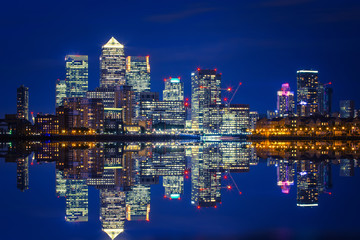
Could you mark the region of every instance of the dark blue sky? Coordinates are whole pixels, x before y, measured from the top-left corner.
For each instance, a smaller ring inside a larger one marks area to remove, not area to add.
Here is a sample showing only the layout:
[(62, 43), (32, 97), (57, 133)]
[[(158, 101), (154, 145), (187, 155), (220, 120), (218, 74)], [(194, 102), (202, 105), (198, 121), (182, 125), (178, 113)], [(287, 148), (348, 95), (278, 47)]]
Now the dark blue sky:
[(112, 35), (125, 45), (126, 55), (150, 55), (152, 90), (161, 92), (163, 88), (163, 78), (170, 76), (181, 76), (185, 83), (185, 95), (190, 97), (190, 73), (198, 67), (205, 68), (217, 68), (223, 75), (223, 86), (236, 86), (239, 81), (244, 83), (232, 103), (249, 103), (252, 110), (263, 112), (276, 107), (276, 92), (284, 82), (289, 82), (292, 89), (295, 90), (296, 70), (306, 68), (319, 70), (319, 81), (324, 82), (333, 82), (334, 94), (334, 110), (338, 110), (338, 100), (343, 99), (354, 99), (356, 107), (360, 108), (360, 98), (358, 92), (360, 85), (358, 70), (360, 47), (360, 2), (356, 0), (307, 0), (197, 1), (25, 1), (3, 2), (0, 11), (0, 24), (1, 28), (0, 49), (1, 58), (0, 69), (1, 78), (0, 100), (3, 104), (0, 110), (0, 118), (5, 113), (14, 113), (16, 109), (16, 88), (23, 83), (30, 88), (30, 110), (36, 112), (54, 112), (55, 80), (65, 76), (64, 58), (66, 54), (89, 54), (89, 89), (99, 86), (99, 58), (101, 47)]

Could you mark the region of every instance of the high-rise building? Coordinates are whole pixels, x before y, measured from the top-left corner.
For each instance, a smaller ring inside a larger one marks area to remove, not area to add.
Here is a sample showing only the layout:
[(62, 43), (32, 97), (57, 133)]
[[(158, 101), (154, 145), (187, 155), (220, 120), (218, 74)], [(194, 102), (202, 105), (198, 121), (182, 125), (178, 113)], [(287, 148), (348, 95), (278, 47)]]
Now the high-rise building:
[(319, 98), (318, 94), (319, 86), (318, 75), (318, 71), (308, 70), (298, 70), (297, 73), (297, 114), (300, 116), (308, 116), (313, 115), (319, 113)]
[(102, 46), (102, 52), (100, 58), (100, 87), (113, 87), (123, 85), (125, 84), (125, 68), (126, 64), (124, 50), (124, 45), (120, 44), (113, 36), (106, 44)]
[(71, 222), (88, 222), (88, 187), (86, 184), (86, 180), (78, 179), (66, 179), (66, 215), (65, 220)]
[(319, 97), (319, 111), (322, 115), (327, 116), (331, 116), (332, 110), (332, 99), (333, 89), (328, 85), (331, 85), (331, 82), (325, 84), (319, 83), (319, 87), (318, 91)]
[(286, 116), (290, 116), (294, 114), (295, 114), (295, 107), (294, 98), (294, 94), (291, 90), (290, 92), (290, 87), (288, 83), (283, 83), (285, 84), (282, 84), (281, 90), (277, 92), (277, 110), (280, 117)]
[(319, 191), (318, 187), (319, 183), (318, 164), (314, 162), (306, 160), (300, 160), (297, 164), (297, 206), (302, 207), (318, 207), (318, 199)]
[(213, 104), (217, 105), (221, 103), (220, 93), (221, 79), (221, 74), (217, 73), (216, 69), (212, 70), (206, 69), (203, 70), (198, 68), (195, 72), (191, 73), (191, 77), (192, 83), (191, 82), (192, 90), (191, 96), (192, 120), (192, 129), (200, 131), (204, 130), (203, 129), (204, 115), (205, 110)]
[(354, 101), (352, 100), (341, 100), (340, 103), (340, 117), (343, 118), (353, 118), (354, 116)]
[(20, 119), (24, 119), (29, 120), (29, 89), (23, 85), (22, 85), (18, 88), (17, 89), (17, 118)]
[(124, 226), (126, 214), (125, 209), (125, 192), (121, 191), (116, 188), (111, 189), (101, 189), (100, 192), (101, 201), (100, 214), (100, 220), (102, 224), (102, 230), (112, 239), (114, 239), (120, 234), (124, 231)]
[(67, 97), (66, 94), (66, 80), (63, 80), (57, 79), (56, 84), (56, 101), (55, 106), (58, 107), (62, 105), (62, 103), (63, 99)]
[(132, 91), (132, 87), (127, 85), (123, 85), (116, 87), (115, 98), (115, 107), (118, 108), (122, 108), (123, 120), (124, 124), (131, 124), (134, 116), (134, 92)]
[(171, 77), (167, 79), (164, 79), (165, 84), (165, 88), (163, 91), (163, 100), (166, 101), (184, 101), (184, 89), (183, 84), (184, 83), (180, 82), (180, 77), (176, 78), (173, 78)]
[(17, 188), (23, 192), (28, 189), (29, 189), (29, 172), (28, 157), (22, 157), (17, 159), (16, 158), (17, 170)]
[(134, 93), (134, 103), (135, 117), (138, 117), (140, 113), (140, 109), (139, 105), (140, 99), (140, 92), (146, 92), (150, 91), (150, 71), (149, 56), (137, 56), (139, 57), (131, 56), (126, 57), (126, 85), (131, 86)]
[(66, 69), (66, 97), (85, 97), (86, 93), (88, 90), (88, 55), (68, 55), (65, 57)]

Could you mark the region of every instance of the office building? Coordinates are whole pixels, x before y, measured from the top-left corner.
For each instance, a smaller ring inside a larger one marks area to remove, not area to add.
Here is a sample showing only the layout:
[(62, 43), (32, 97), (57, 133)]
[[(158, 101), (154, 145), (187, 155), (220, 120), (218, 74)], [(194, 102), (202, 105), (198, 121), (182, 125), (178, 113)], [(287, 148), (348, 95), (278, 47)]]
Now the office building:
[(17, 118), (20, 119), (24, 119), (29, 120), (29, 89), (23, 85), (22, 85), (18, 88), (17, 89)]
[(115, 107), (118, 108), (122, 108), (123, 120), (124, 124), (131, 125), (134, 117), (134, 92), (132, 91), (132, 87), (127, 85), (123, 85), (116, 87), (115, 96)]
[(294, 98), (294, 94), (291, 90), (290, 92), (290, 87), (288, 83), (283, 83), (285, 84), (282, 84), (281, 90), (277, 92), (277, 110), (280, 117), (287, 116), (291, 116), (295, 114), (295, 107)]
[(324, 116), (331, 116), (332, 110), (332, 101), (333, 89), (330, 87), (331, 83), (332, 82), (324, 84), (320, 83), (319, 82), (319, 87), (318, 91), (319, 97), (319, 112)]
[(355, 105), (353, 100), (341, 100), (340, 103), (340, 117), (343, 118), (353, 118), (354, 116), (354, 112), (355, 110), (354, 105)]
[(260, 117), (259, 118), (259, 113), (256, 111), (251, 111), (249, 112), (250, 128), (251, 130), (255, 130), (257, 121), (258, 121)]
[(17, 169), (17, 187), (20, 191), (24, 192), (24, 191), (29, 189), (29, 168), (28, 157), (23, 157), (16, 159)]
[(164, 79), (165, 84), (165, 88), (163, 91), (163, 100), (166, 101), (184, 101), (184, 88), (183, 84), (180, 80), (180, 77), (176, 78), (173, 78), (171, 77), (167, 79)]
[(35, 118), (35, 128), (38, 133), (45, 134), (58, 134), (59, 132), (59, 123), (58, 116), (49, 114), (41, 115), (43, 114), (38, 114)]
[(298, 70), (297, 73), (297, 112), (298, 116), (308, 116), (320, 113), (319, 112), (319, 96), (318, 89), (319, 91), (318, 71), (308, 70)]
[(203, 114), (204, 118), (203, 123), (203, 131), (206, 133), (217, 133), (227, 135), (234, 135), (246, 133), (250, 128), (249, 105), (245, 104), (233, 104), (227, 105), (222, 104), (218, 105), (211, 105), (207, 108), (204, 109)]
[(100, 199), (101, 203), (100, 210), (100, 219), (102, 226), (102, 230), (112, 239), (114, 239), (120, 234), (124, 231), (124, 226), (126, 214), (125, 209), (125, 192), (121, 191), (116, 188), (106, 188), (100, 190)]
[(82, 98), (80, 103), (82, 111), (83, 111), (83, 126), (90, 129), (94, 130), (100, 133), (103, 131), (104, 121), (104, 107), (101, 99)]
[(66, 69), (66, 97), (85, 97), (88, 90), (88, 55), (68, 55), (65, 57)]
[(63, 99), (67, 97), (66, 94), (66, 80), (63, 80), (57, 79), (56, 84), (56, 101), (55, 106), (58, 107), (62, 105), (62, 103)]
[(126, 64), (124, 50), (124, 45), (120, 44), (113, 36), (106, 44), (102, 46), (102, 52), (100, 58), (100, 86), (105, 88), (118, 86), (125, 85), (125, 68)]
[(114, 87), (102, 88), (104, 87), (99, 87), (94, 90), (89, 91), (86, 93), (86, 97), (89, 98), (101, 99), (105, 108), (114, 108), (115, 106), (115, 92), (116, 88)]
[(150, 91), (150, 71), (149, 56), (137, 56), (139, 57), (131, 56), (126, 57), (126, 85), (131, 86), (134, 93), (134, 103), (135, 117), (138, 117), (140, 113), (139, 105), (140, 97), (140, 92), (146, 92)]
[(88, 222), (88, 187), (86, 184), (86, 180), (76, 179), (66, 179), (66, 214), (65, 219), (69, 222)]
[(205, 110), (213, 104), (217, 105), (221, 103), (220, 93), (221, 79), (221, 74), (217, 73), (216, 69), (212, 70), (203, 70), (198, 68), (195, 72), (191, 73), (191, 85), (192, 89), (191, 98), (191, 105), (192, 113), (191, 111), (192, 121), (192, 129), (199, 131), (203, 131), (204, 115)]

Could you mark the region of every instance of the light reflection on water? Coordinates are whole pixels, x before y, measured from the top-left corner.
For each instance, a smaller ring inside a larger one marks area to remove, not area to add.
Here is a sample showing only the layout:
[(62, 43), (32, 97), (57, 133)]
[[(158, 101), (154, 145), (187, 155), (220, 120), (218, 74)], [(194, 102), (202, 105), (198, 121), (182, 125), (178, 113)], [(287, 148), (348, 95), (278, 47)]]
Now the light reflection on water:
[[(355, 173), (360, 164), (359, 152), (360, 142), (301, 142), (211, 142), (127, 143), (62, 142), (46, 143), (9, 143), (0, 145), (0, 153), (4, 160), (1, 166), (2, 192), (11, 199), (16, 197), (17, 201), (26, 211), (19, 211), (18, 206), (3, 198), (2, 203), (8, 206), (3, 219), (11, 218), (15, 211), (25, 221), (43, 222), (41, 227), (52, 229), (60, 220), (53, 217), (62, 214), (61, 226), (64, 232), (58, 235), (59, 239), (106, 239), (106, 234), (110, 239), (167, 238), (185, 237), (193, 239), (197, 237), (213, 238), (224, 237), (260, 238), (272, 236), (276, 239), (299, 238), (307, 228), (307, 234), (317, 238), (338, 236), (327, 232), (339, 234), (346, 238), (341, 231), (346, 231), (350, 238), (356, 233), (355, 216), (348, 212), (339, 214), (334, 208), (338, 208), (340, 204), (349, 203), (346, 207), (354, 211), (360, 207), (351, 205), (352, 201), (360, 200), (359, 195), (350, 192), (360, 182)], [(36, 214), (31, 210), (35, 203), (45, 197), (56, 204), (45, 205), (44, 209), (47, 213), (37, 210)], [(336, 188), (337, 181), (345, 186), (341, 189)], [(16, 175), (16, 188), (21, 191), (13, 192)], [(343, 226), (344, 217), (348, 218), (348, 224)], [(67, 236), (70, 231), (76, 231), (76, 235)], [(41, 184), (50, 180), (46, 189)], [(239, 203), (247, 203), (246, 210)], [(39, 233), (33, 233), (33, 237), (40, 237)], [(245, 217), (247, 224), (239, 220)], [(258, 221), (254, 221), (254, 215), (258, 216)], [(336, 224), (339, 229), (329, 227)], [(289, 214), (288, 219), (281, 219)], [(4, 235), (8, 233), (5, 226)]]

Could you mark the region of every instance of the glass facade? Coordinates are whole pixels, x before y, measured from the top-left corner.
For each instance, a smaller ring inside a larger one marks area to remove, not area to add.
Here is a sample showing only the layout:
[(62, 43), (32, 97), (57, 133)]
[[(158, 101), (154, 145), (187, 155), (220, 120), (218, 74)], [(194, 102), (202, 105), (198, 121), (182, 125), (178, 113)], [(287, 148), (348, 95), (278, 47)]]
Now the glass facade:
[(290, 87), (288, 83), (283, 83), (285, 84), (282, 84), (281, 90), (277, 92), (277, 110), (280, 117), (287, 116), (291, 116), (295, 114), (295, 107), (294, 98), (294, 94), (291, 90), (290, 92)]
[(57, 79), (56, 84), (56, 101), (55, 106), (58, 107), (62, 105), (62, 103), (63, 99), (67, 97), (66, 92), (66, 80), (63, 80)]
[(65, 57), (66, 71), (66, 97), (85, 97), (86, 93), (88, 90), (88, 55), (68, 55)]
[(113, 87), (125, 84), (125, 66), (126, 64), (124, 50), (124, 45), (120, 44), (113, 36), (102, 48), (102, 52), (100, 58), (100, 86), (105, 88), (109, 87)]
[(220, 104), (221, 102), (220, 94), (221, 78), (221, 74), (219, 74), (214, 70), (205, 70), (197, 69), (197, 71), (191, 74), (191, 83), (192, 91), (191, 95), (192, 99), (191, 98), (191, 103), (192, 113), (191, 111), (192, 119), (192, 128), (195, 130), (202, 131), (203, 129), (204, 117), (204, 113), (206, 108), (213, 104)]
[(29, 118), (29, 89), (23, 85), (17, 89), (17, 118), (20, 119), (24, 119), (28, 120)]
[(183, 84), (180, 80), (180, 78), (171, 78), (171, 77), (167, 79), (164, 79), (165, 84), (165, 88), (163, 91), (163, 100), (166, 101), (184, 101), (184, 88)]
[(298, 116), (308, 116), (313, 115), (319, 112), (319, 105), (318, 90), (319, 86), (318, 75), (318, 71), (308, 70), (298, 70), (297, 73), (297, 112)]

